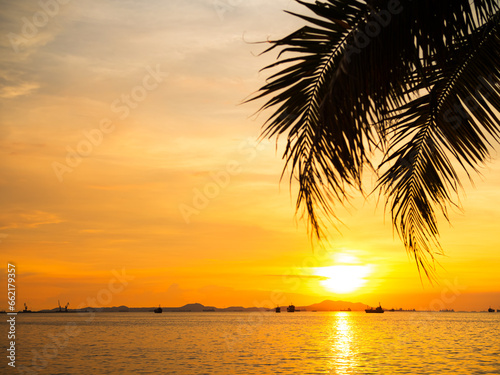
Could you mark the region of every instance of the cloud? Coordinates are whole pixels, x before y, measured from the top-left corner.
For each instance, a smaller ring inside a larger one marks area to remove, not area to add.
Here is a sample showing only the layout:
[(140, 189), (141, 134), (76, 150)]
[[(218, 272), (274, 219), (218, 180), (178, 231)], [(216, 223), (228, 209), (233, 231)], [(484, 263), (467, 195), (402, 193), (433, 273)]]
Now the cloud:
[(34, 82), (22, 82), (16, 85), (4, 86), (0, 89), (0, 98), (12, 98), (16, 97), (30, 94), (34, 91), (40, 87), (38, 83)]
[(36, 210), (23, 210), (19, 209), (17, 210), (12, 210), (8, 212), (4, 212), (0, 214), (0, 230), (10, 229), (31, 228), (35, 228), (42, 225), (51, 224), (56, 224), (64, 221), (58, 217), (58, 215), (47, 212)]

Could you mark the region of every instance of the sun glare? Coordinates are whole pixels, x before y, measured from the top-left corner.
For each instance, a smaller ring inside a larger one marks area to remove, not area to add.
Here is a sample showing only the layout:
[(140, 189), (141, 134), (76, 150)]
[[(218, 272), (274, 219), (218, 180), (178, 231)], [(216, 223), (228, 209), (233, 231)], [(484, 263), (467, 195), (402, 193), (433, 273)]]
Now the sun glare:
[(323, 287), (328, 290), (340, 294), (353, 292), (362, 287), (367, 282), (366, 277), (371, 273), (370, 266), (362, 265), (337, 265), (333, 266), (315, 268), (315, 275), (325, 277), (320, 282)]

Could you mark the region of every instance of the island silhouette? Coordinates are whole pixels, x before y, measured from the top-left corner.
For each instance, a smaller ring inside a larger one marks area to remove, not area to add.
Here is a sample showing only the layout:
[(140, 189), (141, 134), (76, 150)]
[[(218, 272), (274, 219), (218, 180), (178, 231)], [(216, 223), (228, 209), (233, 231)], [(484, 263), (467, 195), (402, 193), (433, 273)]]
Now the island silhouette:
[[(265, 311), (275, 311), (276, 307), (253, 307), (233, 306), (222, 308), (208, 305), (204, 305), (200, 303), (191, 303), (178, 307), (162, 307), (162, 312), (242, 312)], [(368, 304), (358, 302), (354, 303), (346, 301), (340, 301), (325, 300), (321, 302), (305, 306), (296, 306), (296, 311), (363, 311), (367, 308)], [(123, 305), (118, 306), (106, 307), (94, 307), (90, 306), (78, 309), (66, 309), (65, 312), (152, 312), (158, 307), (130, 307)], [(45, 309), (32, 312), (41, 313), (49, 313), (60, 312), (60, 306), (53, 309)], [(281, 310), (286, 311), (287, 305), (283, 305)], [(399, 309), (396, 311), (403, 311), (405, 310)]]

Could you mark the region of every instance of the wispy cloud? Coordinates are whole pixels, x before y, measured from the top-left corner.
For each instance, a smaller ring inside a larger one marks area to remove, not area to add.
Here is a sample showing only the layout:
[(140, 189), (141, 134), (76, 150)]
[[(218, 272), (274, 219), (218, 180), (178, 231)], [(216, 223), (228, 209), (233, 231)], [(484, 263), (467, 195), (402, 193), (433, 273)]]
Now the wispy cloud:
[(5, 85), (0, 88), (0, 98), (14, 98), (20, 96), (31, 94), (34, 91), (40, 87), (38, 83), (33, 82), (31, 83), (26, 82), (22, 82), (16, 85)]
[(36, 210), (24, 210), (18, 209), (0, 213), (0, 230), (24, 228), (36, 228), (42, 225), (61, 223), (63, 220), (57, 215), (52, 213)]

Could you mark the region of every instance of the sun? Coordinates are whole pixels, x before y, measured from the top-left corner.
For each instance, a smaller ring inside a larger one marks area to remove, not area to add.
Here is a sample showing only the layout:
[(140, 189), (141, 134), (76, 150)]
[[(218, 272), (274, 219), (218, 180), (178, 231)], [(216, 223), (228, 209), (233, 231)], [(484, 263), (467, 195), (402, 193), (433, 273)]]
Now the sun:
[(315, 268), (315, 274), (324, 278), (320, 282), (323, 287), (328, 290), (340, 294), (351, 293), (364, 286), (367, 281), (366, 277), (371, 273), (371, 267), (364, 265), (334, 265), (336, 266), (322, 267)]

